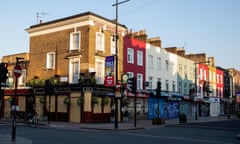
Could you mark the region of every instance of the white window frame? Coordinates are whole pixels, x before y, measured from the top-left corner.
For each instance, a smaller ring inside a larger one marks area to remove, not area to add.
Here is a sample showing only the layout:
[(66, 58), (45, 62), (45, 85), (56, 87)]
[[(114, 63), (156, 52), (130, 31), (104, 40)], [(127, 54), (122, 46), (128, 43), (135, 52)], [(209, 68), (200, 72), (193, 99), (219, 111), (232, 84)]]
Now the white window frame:
[(137, 77), (137, 90), (143, 89), (143, 85), (142, 87), (143, 81), (143, 74), (139, 74), (138, 72)]
[(148, 55), (148, 67), (149, 69), (153, 69), (153, 56), (152, 55)]
[(101, 32), (96, 32), (96, 51), (105, 51), (104, 46), (104, 34)]
[(133, 64), (134, 64), (134, 50), (132, 48), (128, 48), (127, 51), (127, 59), (128, 63)]
[[(70, 35), (70, 50), (80, 50), (81, 46), (81, 32), (79, 31), (77, 32), (72, 32)], [(78, 39), (74, 39), (76, 38), (73, 36), (78, 35), (79, 36)]]
[(144, 65), (143, 64), (143, 52), (138, 50), (137, 53), (137, 64), (140, 66)]
[(157, 57), (157, 69), (160, 70), (161, 70), (161, 57)]
[(169, 69), (169, 61), (167, 60), (165, 60), (166, 66), (166, 71), (170, 70)]
[[(96, 83), (99, 84), (104, 84), (105, 69), (105, 60), (100, 58), (96, 58), (95, 64), (95, 68), (96, 74), (95, 75), (96, 79)], [(100, 65), (101, 63), (101, 67)]]
[(128, 78), (130, 78), (134, 77), (134, 73), (132, 72), (127, 72)]
[[(78, 83), (78, 81), (80, 73), (80, 58), (78, 57), (73, 57), (75, 58), (70, 58), (69, 61), (69, 83)], [(78, 66), (76, 70), (74, 70), (78, 72), (75, 73), (73, 72), (73, 68), (75, 63), (78, 63)]]
[(55, 56), (56, 56), (55, 52), (48, 52), (46, 55), (46, 69), (55, 69), (55, 61), (56, 63)]
[(116, 45), (115, 36), (111, 36), (110, 39), (110, 47), (111, 53), (112, 55), (116, 54)]

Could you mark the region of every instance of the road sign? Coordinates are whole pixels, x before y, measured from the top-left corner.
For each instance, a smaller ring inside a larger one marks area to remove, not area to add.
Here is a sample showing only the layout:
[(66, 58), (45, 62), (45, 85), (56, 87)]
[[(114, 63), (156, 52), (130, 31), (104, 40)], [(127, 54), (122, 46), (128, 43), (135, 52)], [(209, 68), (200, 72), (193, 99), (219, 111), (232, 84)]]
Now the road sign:
[(17, 76), (17, 78), (21, 76), (22, 72), (22, 68), (18, 65), (17, 64), (14, 68), (14, 74), (16, 78)]

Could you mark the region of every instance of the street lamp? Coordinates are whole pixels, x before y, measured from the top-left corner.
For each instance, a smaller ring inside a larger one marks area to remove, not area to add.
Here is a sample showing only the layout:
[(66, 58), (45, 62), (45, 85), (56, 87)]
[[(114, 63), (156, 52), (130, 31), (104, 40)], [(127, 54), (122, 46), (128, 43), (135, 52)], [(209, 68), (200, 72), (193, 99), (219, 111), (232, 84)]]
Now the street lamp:
[[(111, 6), (115, 6), (116, 8), (116, 18), (115, 22), (116, 26), (115, 41), (115, 48), (116, 46), (115, 53), (115, 62), (116, 60), (115, 73), (116, 73), (115, 76), (115, 82), (117, 86), (118, 78), (118, 5), (125, 3), (131, 0), (126, 0), (119, 2), (117, 1), (119, 0), (116, 0), (116, 3)], [(117, 97), (115, 97), (115, 129), (119, 128), (118, 127), (118, 104)], [(115, 87), (115, 95), (116, 93), (116, 85)]]
[(230, 95), (228, 96), (227, 107), (227, 116), (229, 120), (230, 118), (230, 104), (232, 103), (233, 93), (234, 93), (233, 90), (233, 76), (232, 72), (229, 72), (229, 87)]

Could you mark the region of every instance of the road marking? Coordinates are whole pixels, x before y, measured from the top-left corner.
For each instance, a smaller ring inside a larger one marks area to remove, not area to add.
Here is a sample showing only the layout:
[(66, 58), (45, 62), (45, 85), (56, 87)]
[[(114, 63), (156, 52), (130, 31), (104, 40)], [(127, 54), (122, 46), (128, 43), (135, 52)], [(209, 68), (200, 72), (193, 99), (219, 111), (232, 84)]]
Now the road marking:
[(153, 138), (158, 138), (162, 139), (175, 140), (187, 141), (192, 142), (199, 142), (209, 144), (235, 144), (233, 143), (219, 141), (207, 140), (198, 139), (194, 138), (178, 137), (164, 136), (155, 136), (157, 135), (153, 136), (155, 135), (141, 134), (127, 133), (123, 133), (121, 134), (126, 134), (136, 136), (146, 137)]

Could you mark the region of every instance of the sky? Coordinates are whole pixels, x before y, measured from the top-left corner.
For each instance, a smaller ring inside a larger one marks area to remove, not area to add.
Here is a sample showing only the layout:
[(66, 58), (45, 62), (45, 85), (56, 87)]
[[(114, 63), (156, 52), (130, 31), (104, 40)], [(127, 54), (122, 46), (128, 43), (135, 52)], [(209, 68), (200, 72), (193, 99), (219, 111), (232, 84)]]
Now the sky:
[[(131, 0), (118, 6), (118, 19), (119, 23), (126, 25), (129, 30), (137, 31), (145, 29), (149, 38), (152, 37), (160, 37), (162, 41), (162, 47), (184, 47), (186, 51), (186, 54), (195, 53), (205, 53), (209, 57), (215, 57), (215, 65), (225, 68), (234, 68), (240, 71), (240, 55), (239, 57), (240, 47), (239, 43), (240, 39), (240, 0)], [(29, 52), (29, 34), (24, 30), (37, 23), (40, 18), (44, 22), (62, 18), (89, 11), (110, 19), (115, 19), (116, 14), (115, 9), (112, 5), (116, 3), (116, 0), (22, 0), (21, 2), (17, 0), (8, 0), (6, 1), (2, 1), (0, 7), (1, 12), (0, 15), (1, 20), (0, 25), (0, 50), (0, 56), (9, 55), (26, 52)], [(126, 0), (118, 0), (119, 3)], [(37, 13), (39, 13), (39, 18), (37, 18)]]

